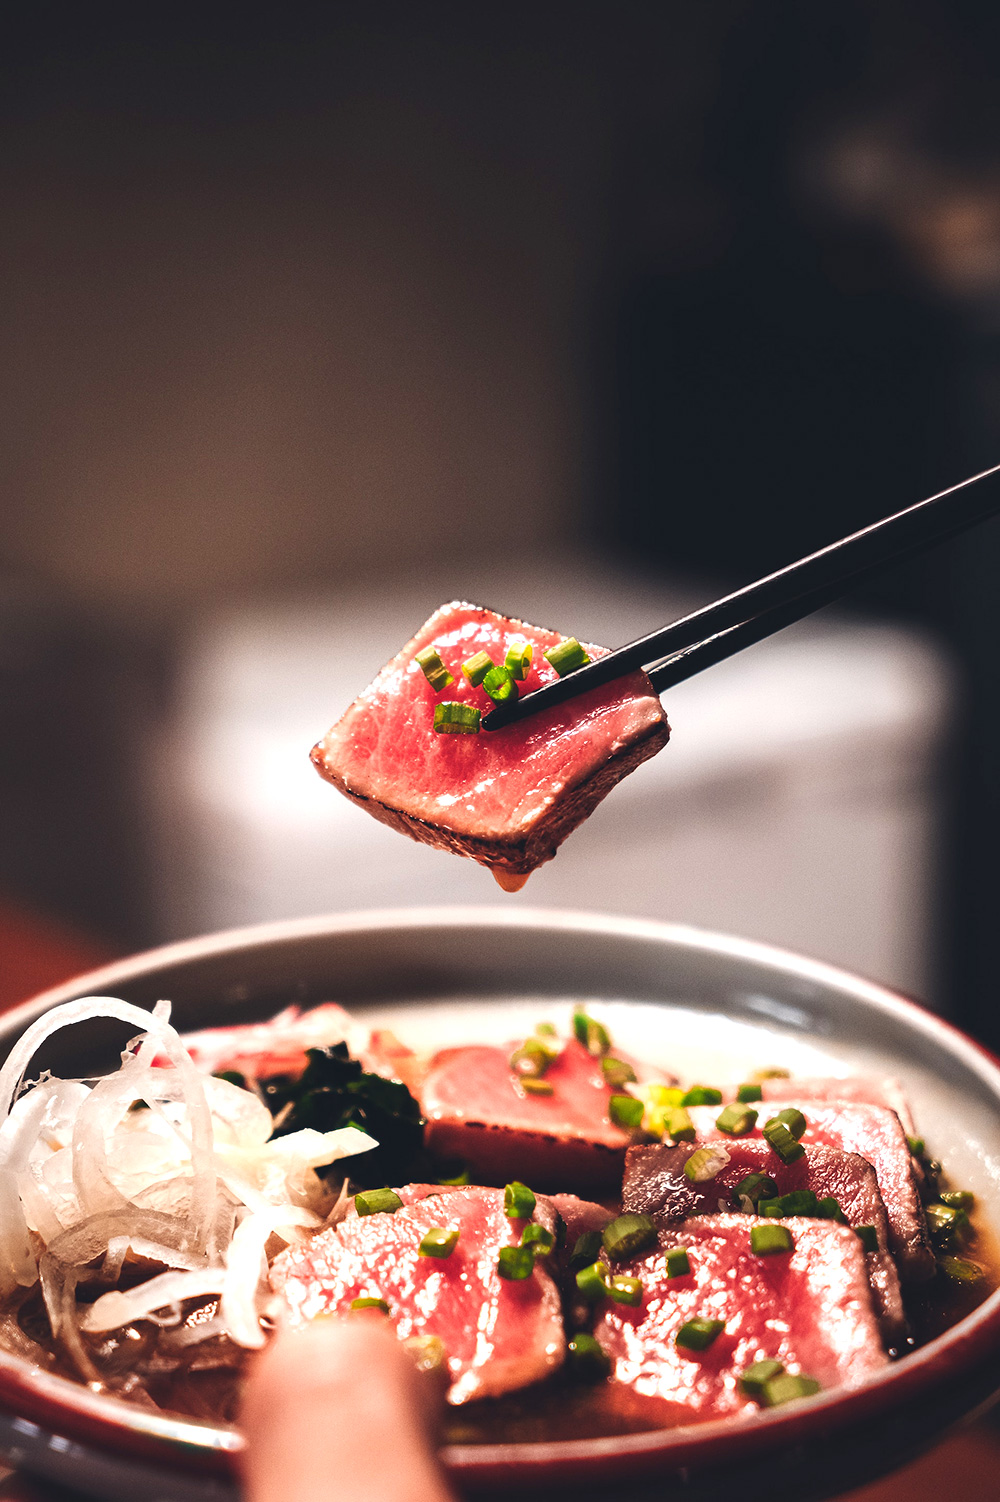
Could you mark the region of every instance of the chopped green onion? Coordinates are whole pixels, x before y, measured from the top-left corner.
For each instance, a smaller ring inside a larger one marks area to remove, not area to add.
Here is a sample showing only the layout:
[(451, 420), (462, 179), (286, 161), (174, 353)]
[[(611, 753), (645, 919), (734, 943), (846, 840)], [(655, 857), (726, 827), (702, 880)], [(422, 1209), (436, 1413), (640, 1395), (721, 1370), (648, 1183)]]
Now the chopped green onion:
[(740, 1205), (746, 1200), (756, 1207), (760, 1200), (777, 1196), (777, 1185), (768, 1175), (761, 1173), (750, 1173), (734, 1187), (733, 1194), (734, 1203)]
[(684, 1165), (684, 1175), (690, 1183), (703, 1183), (714, 1179), (718, 1174), (730, 1161), (730, 1154), (720, 1145), (714, 1144), (709, 1146), (700, 1147), (690, 1154)]
[(409, 1337), (402, 1343), (414, 1360), (418, 1371), (425, 1373), (439, 1371), (446, 1365), (447, 1355), (443, 1342), (435, 1335), (422, 1334)]
[(675, 1247), (668, 1250), (665, 1257), (667, 1276), (671, 1278), (689, 1274), (691, 1270), (688, 1249), (684, 1247)]
[(459, 1187), (471, 1184), (471, 1179), (470, 1170), (466, 1167), (462, 1167), (456, 1171), (454, 1175), (447, 1177), (439, 1177), (437, 1181), (439, 1185), (444, 1186)]
[(765, 1382), (761, 1396), (761, 1401), (764, 1407), (775, 1407), (790, 1401), (814, 1395), (821, 1391), (821, 1383), (809, 1377), (784, 1373)]
[(351, 1312), (366, 1309), (376, 1309), (385, 1314), (390, 1314), (389, 1304), (383, 1299), (376, 1297), (361, 1297), (352, 1300), (349, 1306)]
[(610, 1097), (608, 1107), (609, 1117), (613, 1123), (627, 1130), (637, 1129), (640, 1124), (644, 1113), (644, 1108), (641, 1101), (629, 1095), (614, 1094)]
[(776, 1122), (785, 1125), (792, 1136), (797, 1140), (801, 1139), (807, 1127), (806, 1119), (801, 1111), (795, 1108), (784, 1108), (771, 1117), (765, 1125), (765, 1129)]
[(391, 1188), (386, 1187), (378, 1189), (370, 1189), (358, 1192), (355, 1197), (355, 1208), (358, 1215), (363, 1216), (379, 1213), (395, 1213), (403, 1204), (401, 1199)]
[(535, 1033), (540, 1037), (551, 1039), (557, 1039), (558, 1036), (556, 1027), (552, 1023), (546, 1022), (536, 1024)]
[(757, 1207), (757, 1214), (763, 1217), (771, 1217), (780, 1218), (783, 1214), (780, 1199), (765, 1199), (763, 1198), (759, 1200)]
[(718, 1320), (695, 1318), (685, 1323), (675, 1335), (675, 1344), (679, 1347), (698, 1352), (706, 1350), (724, 1329), (724, 1321)]
[(757, 1399), (761, 1397), (766, 1383), (784, 1372), (784, 1364), (775, 1359), (762, 1359), (755, 1362), (741, 1373), (737, 1383), (744, 1395)]
[(818, 1207), (818, 1201), (815, 1193), (812, 1189), (791, 1190), (771, 1203), (779, 1208), (771, 1209), (769, 1213), (781, 1216), (816, 1216)]
[(446, 734), (479, 734), (481, 714), (479, 709), (460, 701), (442, 701), (434, 707), (433, 728), (435, 732)]
[(794, 1244), (791, 1233), (787, 1227), (779, 1224), (768, 1224), (766, 1225), (756, 1225), (751, 1228), (751, 1250), (757, 1257), (792, 1251)]
[(970, 1260), (949, 1256), (940, 1258), (939, 1265), (942, 1271), (950, 1280), (960, 1283), (967, 1284), (979, 1281), (984, 1275), (983, 1268), (978, 1264)]
[(664, 1134), (676, 1142), (685, 1140), (690, 1141), (695, 1140), (696, 1134), (693, 1122), (686, 1108), (680, 1106), (671, 1108), (666, 1108), (663, 1113), (664, 1129)]
[(974, 1207), (975, 1197), (971, 1191), (957, 1190), (948, 1190), (940, 1193), (939, 1198), (940, 1202), (951, 1208), (968, 1211)]
[(518, 699), (518, 693), (517, 687), (512, 675), (505, 666), (496, 666), (490, 668), (482, 682), (483, 689), (492, 701), (499, 704)]
[(432, 1227), (427, 1231), (419, 1245), (418, 1252), (420, 1256), (444, 1259), (450, 1256), (458, 1242), (460, 1233), (457, 1228)]
[(847, 1219), (837, 1199), (831, 1195), (817, 1201), (815, 1214), (823, 1218), (847, 1225)]
[[(243, 1089), (247, 1088), (246, 1078), (242, 1073), (232, 1070), (224, 1070), (213, 1074), (213, 1078), (219, 1079)], [(140, 1104), (145, 1105), (145, 1101)]]
[(763, 1097), (762, 1086), (758, 1083), (746, 1083), (740, 1085), (737, 1091), (737, 1101), (741, 1103), (750, 1103), (761, 1101)]
[(505, 659), (504, 666), (514, 679), (522, 681), (526, 678), (530, 670), (533, 656), (533, 645), (526, 641), (519, 641), (511, 644), (508, 648)]
[(862, 1225), (854, 1228), (856, 1234), (861, 1243), (865, 1253), (878, 1252), (879, 1246), (877, 1231), (875, 1225)]
[(689, 1088), (684, 1095), (680, 1103), (684, 1107), (721, 1104), (722, 1100), (722, 1093), (716, 1088), (696, 1085)]
[(555, 1240), (554, 1235), (541, 1225), (532, 1221), (524, 1227), (521, 1238), (521, 1246), (529, 1245), (533, 1247), (536, 1256), (547, 1256), (551, 1253)]
[(641, 1279), (636, 1277), (621, 1275), (612, 1275), (609, 1281), (609, 1290), (612, 1300), (617, 1303), (633, 1307), (640, 1305), (642, 1300), (643, 1286)]
[(715, 1121), (717, 1129), (729, 1135), (737, 1136), (742, 1135), (754, 1128), (759, 1113), (751, 1107), (734, 1103), (726, 1106)]
[(525, 1185), (519, 1181), (512, 1181), (505, 1186), (504, 1195), (504, 1212), (507, 1217), (512, 1219), (517, 1218), (529, 1219), (535, 1210), (536, 1204), (536, 1198), (533, 1192)]
[(527, 1279), (533, 1273), (535, 1256), (534, 1248), (530, 1244), (525, 1246), (504, 1246), (499, 1249), (498, 1262), (498, 1271), (500, 1276), (510, 1281), (519, 1281)]
[(569, 1262), (570, 1270), (575, 1271), (594, 1262), (598, 1259), (602, 1246), (601, 1233), (595, 1230), (583, 1232), (576, 1240)]
[(636, 1083), (636, 1074), (631, 1065), (624, 1061), (607, 1055), (601, 1061), (602, 1073), (607, 1084), (613, 1088), (618, 1088), (628, 1083)]
[(529, 1037), (510, 1055), (509, 1068), (520, 1077), (540, 1078), (548, 1068), (554, 1057), (553, 1050), (540, 1037)]
[(764, 1125), (763, 1134), (770, 1146), (785, 1164), (789, 1164), (804, 1156), (805, 1150), (801, 1143), (797, 1141), (784, 1123), (779, 1121), (773, 1121)]
[(758, 1082), (778, 1078), (791, 1078), (790, 1071), (787, 1069), (779, 1067), (770, 1067), (754, 1070), (749, 1077), (751, 1081)]
[(545, 1080), (532, 1077), (523, 1077), (520, 1081), (521, 1088), (528, 1093), (538, 1096), (552, 1096), (555, 1092), (552, 1084)]
[(650, 1246), (656, 1240), (656, 1228), (652, 1219), (645, 1214), (624, 1213), (610, 1222), (602, 1231), (602, 1243), (605, 1251), (611, 1259), (618, 1261), (628, 1258)]
[(608, 1296), (609, 1290), (609, 1271), (606, 1265), (599, 1261), (595, 1261), (576, 1272), (576, 1285), (579, 1292), (588, 1302), (596, 1302)]
[(906, 1140), (910, 1151), (913, 1156), (920, 1158), (924, 1156), (925, 1152), (925, 1142), (923, 1138), (914, 1136), (907, 1136)]
[(567, 1347), (567, 1359), (570, 1372), (577, 1380), (594, 1381), (602, 1379), (609, 1375), (611, 1368), (610, 1359), (600, 1344), (592, 1335), (579, 1331), (569, 1341)]
[(642, 1088), (648, 1092), (650, 1103), (659, 1108), (677, 1108), (681, 1106), (685, 1091), (676, 1087), (672, 1087), (657, 1083), (652, 1083)]
[(455, 679), (443, 662), (437, 650), (432, 645), (415, 654), (415, 660), (419, 665), (435, 693), (441, 692), (454, 683)]
[(932, 1236), (940, 1245), (946, 1245), (955, 1239), (963, 1240), (971, 1228), (968, 1214), (964, 1209), (951, 1207), (944, 1203), (936, 1202), (926, 1206), (925, 1211)]
[(573, 637), (564, 640), (546, 651), (543, 655), (560, 677), (564, 676), (588, 664), (592, 660), (577, 640)]
[(486, 676), (494, 665), (493, 661), (485, 651), (480, 651), (461, 664), (461, 671), (471, 686), (476, 687), (481, 685)]
[(573, 1026), (575, 1037), (588, 1051), (593, 1057), (600, 1057), (608, 1053), (611, 1047), (610, 1037), (606, 1029), (601, 1023), (582, 1012), (576, 1012), (573, 1017)]

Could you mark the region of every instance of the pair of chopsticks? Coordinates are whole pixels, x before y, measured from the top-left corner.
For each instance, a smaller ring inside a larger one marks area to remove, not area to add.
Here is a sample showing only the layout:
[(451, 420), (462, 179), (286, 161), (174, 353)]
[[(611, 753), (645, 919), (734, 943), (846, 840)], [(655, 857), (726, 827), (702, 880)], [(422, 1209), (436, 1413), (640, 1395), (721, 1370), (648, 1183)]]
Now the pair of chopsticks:
[(656, 631), (643, 636), (517, 701), (497, 706), (481, 720), (483, 730), (497, 729), (644, 667), (658, 694), (780, 630), (833, 601), (863, 577), (948, 538), (1000, 511), (1000, 469), (999, 465), (841, 539)]

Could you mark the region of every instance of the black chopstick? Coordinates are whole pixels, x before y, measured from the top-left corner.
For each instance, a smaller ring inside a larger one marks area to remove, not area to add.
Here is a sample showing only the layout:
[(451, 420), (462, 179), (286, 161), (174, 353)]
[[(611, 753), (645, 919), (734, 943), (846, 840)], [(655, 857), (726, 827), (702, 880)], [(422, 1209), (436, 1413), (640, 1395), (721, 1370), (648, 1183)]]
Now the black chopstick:
[(517, 701), (493, 708), (482, 720), (482, 729), (494, 730), (618, 678), (641, 667), (658, 664), (649, 674), (658, 693), (779, 630), (837, 598), (861, 577), (943, 540), (1000, 510), (1000, 469), (999, 465), (841, 539), (661, 629), (636, 640)]

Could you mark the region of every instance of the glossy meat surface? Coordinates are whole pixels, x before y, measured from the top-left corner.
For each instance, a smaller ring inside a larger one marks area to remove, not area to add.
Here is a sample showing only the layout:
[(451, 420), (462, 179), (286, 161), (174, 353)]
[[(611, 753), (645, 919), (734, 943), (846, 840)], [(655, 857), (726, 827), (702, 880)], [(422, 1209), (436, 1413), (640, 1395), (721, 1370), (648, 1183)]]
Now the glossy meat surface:
[[(661, 1230), (659, 1249), (619, 1267), (644, 1281), (642, 1304), (634, 1308), (612, 1303), (603, 1306), (593, 1332), (613, 1361), (613, 1377), (645, 1395), (684, 1405), (694, 1419), (757, 1411), (757, 1404), (738, 1390), (738, 1375), (757, 1360), (769, 1358), (780, 1360), (788, 1372), (813, 1377), (825, 1388), (857, 1385), (887, 1364), (872, 1306), (862, 1249), (853, 1231), (825, 1221), (791, 1218), (783, 1223), (793, 1232), (792, 1252), (760, 1257), (750, 1250), (750, 1227), (766, 1222), (736, 1213), (695, 1218)], [(674, 1338), (683, 1324), (694, 1318), (722, 1319), (726, 1328), (704, 1352), (679, 1349)], [(673, 1245), (686, 1247), (691, 1268), (689, 1275), (667, 1277), (664, 1251)]]
[[(787, 1101), (801, 1110), (808, 1122), (802, 1144), (832, 1147), (860, 1155), (873, 1166), (888, 1219), (890, 1247), (903, 1282), (921, 1282), (933, 1276), (936, 1266), (906, 1138), (896, 1113), (883, 1107), (859, 1102), (811, 1101), (797, 1094)], [(715, 1128), (718, 1107), (695, 1107), (690, 1110), (700, 1140), (732, 1141)], [(768, 1118), (767, 1110), (761, 1112), (752, 1138), (761, 1140), (761, 1128)], [(776, 1101), (772, 1108), (781, 1109)]]
[(693, 1216), (717, 1213), (721, 1201), (727, 1210), (731, 1193), (746, 1175), (765, 1172), (775, 1182), (779, 1195), (802, 1189), (812, 1190), (819, 1199), (834, 1196), (851, 1227), (873, 1225), (878, 1239), (878, 1250), (863, 1254), (882, 1331), (888, 1345), (895, 1346), (905, 1337), (905, 1319), (898, 1273), (889, 1249), (889, 1225), (874, 1169), (861, 1155), (815, 1144), (807, 1146), (805, 1156), (786, 1166), (762, 1139), (735, 1138), (725, 1144), (731, 1161), (710, 1181), (693, 1184), (684, 1175), (684, 1166), (695, 1147), (690, 1144), (638, 1146), (628, 1150), (623, 1188), (623, 1209), (652, 1215), (661, 1227)]
[(629, 1135), (611, 1122), (607, 1112), (611, 1092), (604, 1079), (600, 1062), (574, 1039), (567, 1042), (544, 1076), (552, 1095), (526, 1094), (509, 1067), (510, 1048), (476, 1045), (444, 1051), (436, 1056), (421, 1089), (421, 1107), (427, 1120), (426, 1139), (431, 1151), (445, 1159), (458, 1158), (468, 1164), (476, 1180), (500, 1184), (515, 1176), (529, 1182), (533, 1188), (558, 1190), (602, 1187), (616, 1191), (620, 1183)]
[[(666, 743), (670, 729), (646, 676), (639, 672), (500, 730), (475, 734), (439, 734), (432, 729), (435, 703), (450, 699), (472, 704), (484, 713), (493, 706), (482, 688), (469, 685), (460, 664), (482, 650), (501, 665), (511, 644), (528, 640), (535, 648), (531, 668), (518, 690), (525, 695), (558, 677), (542, 653), (564, 639), (560, 634), (457, 601), (438, 610), (313, 749), (312, 757), (319, 773), (379, 819), (421, 841), (471, 857), (511, 875), (525, 874), (553, 855), (557, 846), (592, 810), (618, 780)], [(454, 677), (454, 684), (435, 695), (414, 654), (432, 644)], [(604, 649), (587, 647), (593, 657)]]
[[(909, 1106), (899, 1081), (890, 1076), (854, 1075), (849, 1077), (802, 1077), (766, 1079), (760, 1082), (763, 1099), (767, 1103), (793, 1104), (799, 1099), (826, 1101), (849, 1101), (879, 1105), (893, 1111), (898, 1115), (906, 1133), (913, 1134), (914, 1128)], [(735, 1089), (723, 1093), (726, 1100), (735, 1099)]]
[[(544, 1259), (538, 1258), (533, 1274), (520, 1282), (502, 1279), (497, 1270), (499, 1247), (518, 1243), (525, 1223), (504, 1216), (502, 1190), (458, 1187), (426, 1198), (426, 1184), (400, 1190), (405, 1206), (393, 1214), (349, 1215), (340, 1225), (278, 1256), (271, 1268), (272, 1287), (284, 1294), (293, 1324), (328, 1314), (350, 1315), (351, 1300), (368, 1296), (386, 1300), (397, 1336), (435, 1335), (445, 1344), (451, 1381), (447, 1399), (453, 1404), (504, 1393), (543, 1379), (563, 1361), (564, 1341), (560, 1297)], [(421, 1257), (417, 1250), (426, 1232), (435, 1226), (460, 1229), (459, 1243), (448, 1258)], [(541, 1199), (534, 1218), (553, 1230), (555, 1216)]]

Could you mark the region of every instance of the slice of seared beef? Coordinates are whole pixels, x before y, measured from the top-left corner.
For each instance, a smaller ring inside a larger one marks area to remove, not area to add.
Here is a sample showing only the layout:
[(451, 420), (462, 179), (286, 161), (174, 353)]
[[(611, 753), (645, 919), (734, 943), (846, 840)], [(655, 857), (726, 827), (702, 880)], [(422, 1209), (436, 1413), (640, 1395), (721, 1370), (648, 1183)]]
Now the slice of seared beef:
[[(903, 1282), (922, 1282), (933, 1276), (936, 1265), (916, 1181), (909, 1147), (897, 1114), (884, 1107), (853, 1101), (813, 1101), (796, 1095), (787, 1101), (801, 1110), (807, 1122), (802, 1144), (834, 1147), (863, 1157), (873, 1166), (889, 1223), (889, 1244)], [(690, 1113), (700, 1140), (734, 1141), (715, 1127), (717, 1107), (693, 1107)], [(779, 1110), (779, 1104), (766, 1102), (752, 1136), (760, 1140), (769, 1109)]]
[[(394, 1213), (352, 1215), (310, 1241), (280, 1254), (271, 1267), (271, 1285), (284, 1296), (293, 1324), (327, 1314), (350, 1316), (351, 1301), (360, 1298), (384, 1299), (399, 1338), (434, 1334), (444, 1343), (451, 1380), (447, 1399), (454, 1404), (511, 1391), (547, 1377), (563, 1360), (564, 1340), (560, 1296), (544, 1258), (537, 1259), (533, 1273), (519, 1281), (498, 1275), (499, 1248), (518, 1244), (526, 1222), (506, 1218), (502, 1190), (460, 1187), (427, 1197), (428, 1185), (400, 1189), (405, 1205)], [(422, 1238), (433, 1227), (458, 1228), (459, 1240), (449, 1257), (419, 1256)], [(554, 1212), (539, 1199), (534, 1218), (552, 1232), (555, 1228)]]
[[(857, 1385), (887, 1365), (872, 1304), (861, 1244), (850, 1229), (826, 1221), (791, 1218), (785, 1221), (795, 1244), (790, 1252), (761, 1256), (751, 1251), (751, 1226), (774, 1224), (744, 1214), (721, 1214), (696, 1218), (660, 1229), (658, 1250), (615, 1268), (643, 1280), (642, 1302), (635, 1307), (610, 1302), (603, 1304), (593, 1332), (613, 1362), (613, 1377), (642, 1394), (684, 1406), (692, 1419), (710, 1419), (757, 1408), (755, 1401), (740, 1390), (739, 1376), (754, 1363), (768, 1358), (780, 1361), (788, 1373), (813, 1377), (825, 1388)], [(694, 1319), (723, 1320), (724, 1328), (705, 1350), (694, 1351), (675, 1344), (680, 1327)], [(690, 1273), (668, 1277), (664, 1252), (674, 1246), (687, 1248)]]
[(835, 1197), (850, 1226), (874, 1226), (879, 1248), (865, 1253), (865, 1263), (886, 1346), (897, 1348), (907, 1333), (898, 1273), (889, 1248), (889, 1224), (873, 1167), (858, 1154), (815, 1144), (808, 1145), (804, 1156), (791, 1164), (784, 1164), (764, 1141), (738, 1137), (725, 1144), (730, 1160), (714, 1179), (693, 1184), (684, 1174), (684, 1165), (696, 1149), (692, 1144), (637, 1146), (628, 1150), (623, 1189), (623, 1209), (648, 1214), (663, 1228), (691, 1217), (736, 1209), (735, 1189), (748, 1175), (766, 1173), (774, 1182), (779, 1196), (802, 1189), (813, 1191), (818, 1199)]
[[(763, 1100), (768, 1103), (793, 1104), (802, 1099), (825, 1101), (850, 1101), (879, 1105), (894, 1111), (898, 1115), (906, 1133), (913, 1135), (914, 1129), (912, 1117), (906, 1097), (898, 1080), (890, 1076), (853, 1075), (849, 1077), (800, 1077), (766, 1079), (760, 1082)], [(726, 1100), (734, 1100), (737, 1087), (732, 1087), (723, 1093)]]
[(618, 1190), (630, 1135), (611, 1122), (608, 1112), (611, 1091), (604, 1078), (600, 1059), (594, 1059), (576, 1039), (568, 1041), (543, 1077), (552, 1090), (550, 1095), (527, 1094), (510, 1067), (511, 1048), (478, 1045), (446, 1050), (437, 1055), (421, 1089), (421, 1106), (427, 1121), (426, 1141), (430, 1151), (443, 1159), (459, 1159), (468, 1164), (475, 1181), (501, 1185), (516, 1176), (536, 1189)]
[[(666, 744), (670, 728), (646, 675), (637, 672), (497, 731), (467, 734), (434, 732), (434, 709), (441, 701), (457, 701), (486, 713), (493, 705), (482, 687), (468, 683), (461, 664), (484, 651), (496, 665), (503, 665), (509, 646), (527, 641), (534, 648), (530, 670), (517, 689), (524, 696), (559, 676), (542, 654), (565, 639), (557, 633), (467, 603), (455, 602), (441, 607), (355, 701), (313, 750), (312, 760), (323, 777), (381, 821), (419, 841), (469, 857), (493, 869), (502, 883), (512, 887), (545, 860), (620, 779)], [(420, 650), (433, 647), (455, 680), (437, 694), (415, 657)], [(591, 657), (605, 650), (588, 645)]]

